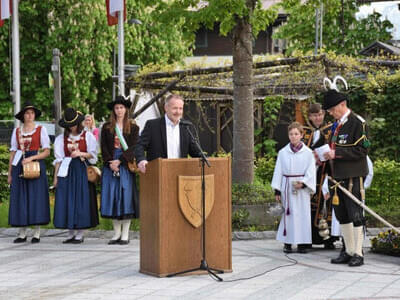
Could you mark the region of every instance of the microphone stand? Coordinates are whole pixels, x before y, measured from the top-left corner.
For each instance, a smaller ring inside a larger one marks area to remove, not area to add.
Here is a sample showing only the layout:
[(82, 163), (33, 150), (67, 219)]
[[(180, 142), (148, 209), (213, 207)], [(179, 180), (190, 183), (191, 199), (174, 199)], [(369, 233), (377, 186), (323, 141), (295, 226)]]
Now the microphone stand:
[(183, 123), (192, 140), (196, 146), (200, 154), (201, 168), (201, 182), (202, 182), (201, 186), (202, 208), (202, 258), (199, 267), (178, 272), (166, 275), (169, 277), (173, 277), (179, 275), (196, 271), (207, 271), (209, 275), (213, 276), (215, 278), (219, 281), (223, 281), (224, 280), (215, 273), (221, 274), (225, 272), (222, 270), (216, 269), (209, 266), (206, 260), (206, 231), (205, 208), (205, 163), (209, 167), (211, 167), (209, 162), (202, 149), (199, 143), (197, 138), (195, 138), (189, 127), (191, 123)]

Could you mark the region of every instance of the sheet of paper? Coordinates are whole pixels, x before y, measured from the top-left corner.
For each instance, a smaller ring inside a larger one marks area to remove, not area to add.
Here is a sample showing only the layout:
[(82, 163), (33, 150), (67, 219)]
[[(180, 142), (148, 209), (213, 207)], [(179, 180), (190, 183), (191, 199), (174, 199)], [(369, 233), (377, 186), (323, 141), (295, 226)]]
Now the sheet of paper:
[(12, 164), (14, 166), (16, 166), (20, 160), (22, 156), (22, 152), (21, 150), (17, 150), (14, 157)]
[(68, 173), (69, 165), (72, 159), (71, 157), (65, 157), (62, 162), (59, 168), (59, 170), (57, 176), (60, 177), (66, 177)]
[(319, 159), (321, 162), (326, 161), (325, 156), (324, 158), (324, 154), (330, 151), (330, 148), (328, 144), (324, 144), (324, 145), (313, 150), (317, 153)]

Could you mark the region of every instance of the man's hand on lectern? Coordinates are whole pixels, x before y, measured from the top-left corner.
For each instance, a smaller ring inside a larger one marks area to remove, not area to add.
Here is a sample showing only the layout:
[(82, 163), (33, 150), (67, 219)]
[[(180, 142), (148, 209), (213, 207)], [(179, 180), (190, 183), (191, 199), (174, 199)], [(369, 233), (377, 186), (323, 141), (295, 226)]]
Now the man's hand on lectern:
[(146, 166), (148, 163), (148, 161), (147, 160), (143, 160), (139, 162), (138, 165), (139, 171), (144, 174), (146, 171)]

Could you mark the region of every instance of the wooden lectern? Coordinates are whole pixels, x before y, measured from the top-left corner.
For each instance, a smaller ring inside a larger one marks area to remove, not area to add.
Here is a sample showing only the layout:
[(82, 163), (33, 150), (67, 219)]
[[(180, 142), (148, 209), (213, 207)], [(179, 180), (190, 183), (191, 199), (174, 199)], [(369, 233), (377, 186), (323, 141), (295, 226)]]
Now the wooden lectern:
[[(188, 219), (191, 214), (194, 218), (198, 212), (198, 205), (194, 204), (191, 199), (201, 199), (201, 189), (194, 185), (197, 188), (190, 188), (189, 185), (182, 187), (182, 178), (188, 178), (201, 175), (201, 163), (198, 158), (182, 159), (163, 159), (159, 158), (150, 162), (147, 166), (145, 174), (140, 174), (140, 272), (151, 275), (163, 277), (169, 274), (199, 267), (202, 257), (202, 226), (192, 225)], [(228, 272), (232, 271), (231, 215), (231, 158), (209, 158), (210, 168), (206, 166), (205, 171), (206, 178), (213, 180), (213, 193), (207, 192), (207, 187), (212, 186), (208, 179), (206, 185), (206, 195), (213, 194), (214, 200), (213, 206), (206, 220), (206, 259), (209, 267), (218, 269)], [(194, 210), (185, 216), (183, 212), (186, 199), (188, 207), (192, 206)]]

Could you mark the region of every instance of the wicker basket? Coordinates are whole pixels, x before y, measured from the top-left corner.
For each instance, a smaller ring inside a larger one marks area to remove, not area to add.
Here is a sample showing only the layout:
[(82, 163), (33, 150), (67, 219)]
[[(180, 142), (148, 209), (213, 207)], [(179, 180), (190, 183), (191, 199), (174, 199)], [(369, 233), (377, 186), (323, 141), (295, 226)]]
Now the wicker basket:
[(23, 174), (20, 176), (23, 177), (25, 179), (35, 179), (40, 177), (40, 165), (38, 161), (32, 161), (23, 165)]

